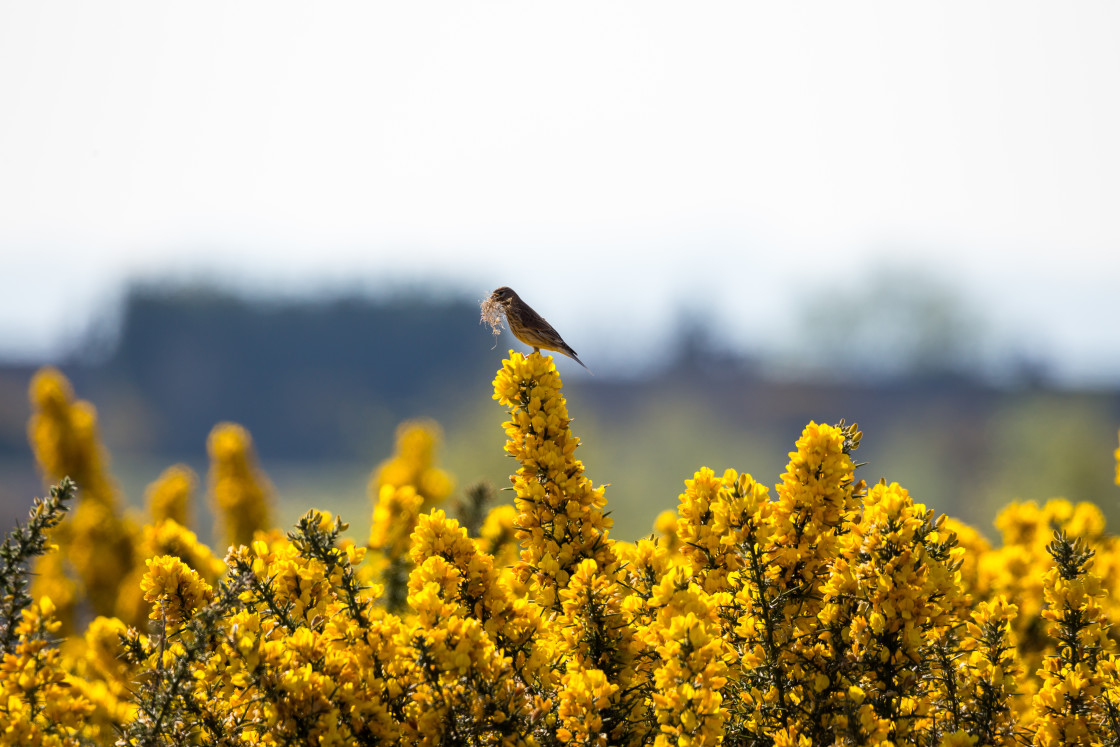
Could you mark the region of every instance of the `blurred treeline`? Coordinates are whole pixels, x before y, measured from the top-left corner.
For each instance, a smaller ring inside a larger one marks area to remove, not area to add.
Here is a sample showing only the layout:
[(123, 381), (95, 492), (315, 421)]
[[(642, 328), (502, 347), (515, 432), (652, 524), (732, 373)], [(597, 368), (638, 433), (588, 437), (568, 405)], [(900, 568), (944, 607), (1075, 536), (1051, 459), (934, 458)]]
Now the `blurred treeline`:
[[(697, 323), (681, 323), (660, 366), (622, 379), (600, 369), (593, 378), (573, 364), (558, 360), (588, 475), (605, 484), (616, 535), (629, 540), (648, 533), (655, 514), (674, 506), (684, 481), (699, 467), (736, 468), (771, 486), (777, 482), (795, 439), (807, 422), (857, 421), (864, 432), (862, 478), (902, 482), (920, 502), (976, 524), (987, 535), (996, 509), (1011, 499), (1066, 498), (1099, 503), (1114, 526), (1119, 519), (1112, 458), (1120, 415), (1120, 391), (1056, 389), (1030, 377), (999, 385), (969, 370), (967, 352), (958, 349), (966, 324), (948, 325), (937, 309), (911, 305), (904, 314), (896, 306), (884, 335), (863, 323), (842, 346), (842, 319), (825, 315), (816, 325), (821, 356), (804, 366), (718, 349)], [(207, 288), (136, 288), (127, 295), (112, 346), (61, 366), (80, 396), (97, 406), (102, 434), (113, 458), (113, 471), (131, 503), (140, 504), (144, 486), (172, 462), (185, 462), (204, 476), (206, 436), (218, 421), (236, 421), (250, 430), (287, 524), (311, 506), (340, 513), (362, 533), (369, 522), (368, 474), (391, 451), (394, 430), (406, 418), (433, 417), (444, 429), (441, 463), (457, 477), (460, 492), (481, 479), (505, 488), (512, 468), (503, 454), (502, 411), (491, 399), (493, 377), (508, 349), (525, 349), (506, 334), (494, 350), (488, 328), (480, 327), (477, 299), (433, 297), (417, 290), (377, 299), (356, 296), (328, 301), (255, 301)], [(0, 367), (0, 520), (8, 527), (41, 491), (26, 438), (27, 386), (35, 367)], [(885, 339), (911, 356), (865, 372), (852, 365), (863, 345), (882, 345)]]

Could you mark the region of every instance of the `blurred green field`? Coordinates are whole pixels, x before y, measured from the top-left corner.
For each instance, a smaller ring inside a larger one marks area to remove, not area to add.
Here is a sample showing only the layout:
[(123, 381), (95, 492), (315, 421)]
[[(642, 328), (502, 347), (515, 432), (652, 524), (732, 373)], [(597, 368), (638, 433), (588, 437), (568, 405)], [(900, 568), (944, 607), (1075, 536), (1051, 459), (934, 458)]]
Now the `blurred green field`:
[[(868, 463), (856, 472), (871, 484), (881, 478), (902, 483), (920, 503), (973, 524), (988, 538), (997, 538), (991, 523), (999, 509), (1011, 500), (1045, 500), (1054, 497), (1098, 503), (1113, 527), (1120, 525), (1120, 488), (1113, 484), (1116, 429), (1097, 395), (1047, 393), (1006, 398), (979, 430), (961, 435), (953, 428), (952, 413), (933, 407), (920, 419), (908, 418), (879, 429), (866, 429), (858, 457)], [(576, 387), (568, 394), (573, 432), (582, 439), (578, 454), (595, 484), (605, 484), (614, 537), (631, 540), (650, 534), (655, 517), (663, 510), (675, 509), (684, 481), (703, 465), (720, 472), (731, 466), (774, 488), (801, 429), (761, 430), (721, 418), (719, 412), (698, 397), (659, 398), (623, 420), (607, 418), (584, 399), (586, 394)], [(367, 488), (372, 470), (391, 454), (387, 450), (366, 460), (312, 461), (278, 460), (263, 452), (257, 456), (274, 489), (275, 515), (278, 526), (289, 528), (310, 507), (329, 511), (350, 523), (350, 536), (361, 542), (368, 536), (372, 504)], [(496, 501), (513, 501), (506, 488), (515, 465), (504, 453), (503, 411), (492, 401), (445, 423), (439, 462), (456, 480), (456, 496), (472, 484), (485, 480), (497, 489)], [(141, 507), (145, 486), (171, 463), (151, 456), (112, 453), (112, 470), (131, 506)], [(195, 505), (195, 521), (201, 538), (213, 538), (204, 459), (188, 463), (201, 478)], [(963, 441), (966, 437), (983, 445), (975, 448)], [(0, 470), (14, 471), (10, 460)]]
[[(491, 399), (493, 378), (506, 353), (479, 324), (477, 303), (424, 297), (394, 300), (343, 299), (327, 304), (261, 305), (204, 290), (167, 295), (138, 292), (127, 302), (118, 343), (103, 356), (63, 366), (79, 397), (97, 406), (101, 435), (112, 456), (111, 468), (131, 506), (142, 506), (144, 487), (172, 462), (187, 462), (201, 477), (195, 516), (201, 537), (212, 539), (206, 487), (206, 435), (219, 421), (235, 421), (250, 429), (261, 465), (275, 488), (276, 522), (288, 527), (310, 507), (328, 510), (350, 522), (352, 536), (364, 541), (372, 512), (366, 485), (371, 471), (392, 453), (394, 432), (401, 421), (420, 416), (436, 420), (445, 431), (439, 463), (454, 476), (459, 492), (482, 480), (493, 485), (502, 501), (514, 466), (503, 450), (505, 411)], [(604, 484), (616, 537), (631, 540), (647, 535), (658, 512), (674, 508), (685, 481), (703, 465), (719, 472), (731, 467), (770, 487), (777, 483), (798, 437), (807, 422), (857, 422), (864, 431), (858, 475), (868, 482), (898, 481), (927, 506), (971, 523), (994, 540), (991, 519), (1010, 500), (1066, 499), (1098, 503), (1114, 527), (1120, 520), (1120, 490), (1113, 483), (1120, 390), (1076, 390), (1048, 385), (1028, 370), (1020, 379), (991, 380), (958, 349), (955, 367), (924, 365), (941, 348), (927, 340), (905, 370), (858, 370), (852, 350), (836, 370), (792, 366), (717, 350), (696, 326), (684, 325), (667, 361), (624, 376), (606, 370), (591, 376), (567, 359), (558, 360), (574, 434), (582, 440), (578, 454), (595, 484)], [(0, 366), (0, 519), (6, 526), (24, 516), (32, 498), (43, 491), (27, 443), (27, 387), (35, 366)], [(841, 331), (820, 322), (814, 328), (835, 342)], [(911, 320), (903, 332), (937, 341)]]

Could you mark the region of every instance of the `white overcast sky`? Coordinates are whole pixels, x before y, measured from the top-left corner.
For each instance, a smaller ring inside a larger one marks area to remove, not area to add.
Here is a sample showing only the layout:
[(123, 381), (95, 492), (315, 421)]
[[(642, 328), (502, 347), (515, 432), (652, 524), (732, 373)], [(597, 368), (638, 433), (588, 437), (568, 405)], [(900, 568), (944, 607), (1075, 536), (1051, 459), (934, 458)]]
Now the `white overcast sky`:
[(511, 284), (552, 321), (578, 350), (615, 360), (654, 342), (681, 306), (702, 312), (745, 344), (786, 335), (808, 292), (858, 288), (879, 261), (912, 266), (962, 290), (1001, 331), (1058, 360), (1070, 378), (1120, 380), (1120, 3), (1106, 2), (491, 3), (68, 2), (0, 0), (0, 355), (52, 355), (133, 278), (211, 277), (260, 291), (300, 292), (429, 279), (480, 297), (497, 285)]

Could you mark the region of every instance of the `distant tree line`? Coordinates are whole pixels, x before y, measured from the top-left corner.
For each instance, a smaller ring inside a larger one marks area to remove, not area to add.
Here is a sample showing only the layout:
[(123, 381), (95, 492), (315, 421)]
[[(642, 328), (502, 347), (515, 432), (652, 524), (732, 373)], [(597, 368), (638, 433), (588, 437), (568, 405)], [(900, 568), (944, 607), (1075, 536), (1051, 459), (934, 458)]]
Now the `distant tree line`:
[(478, 302), (462, 299), (437, 299), (416, 292), (382, 299), (354, 296), (332, 300), (257, 302), (209, 288), (163, 290), (136, 287), (127, 295), (115, 344), (106, 358), (62, 367), (93, 402), (129, 400), (150, 440), (144, 451), (169, 454), (199, 453), (211, 428), (220, 420), (237, 421), (250, 429), (262, 452), (277, 458), (368, 458), (373, 432), (389, 435), (399, 420), (418, 415), (445, 416), (465, 399), (462, 388), (475, 384), (485, 394), (501, 358), (487, 329), (480, 327)]

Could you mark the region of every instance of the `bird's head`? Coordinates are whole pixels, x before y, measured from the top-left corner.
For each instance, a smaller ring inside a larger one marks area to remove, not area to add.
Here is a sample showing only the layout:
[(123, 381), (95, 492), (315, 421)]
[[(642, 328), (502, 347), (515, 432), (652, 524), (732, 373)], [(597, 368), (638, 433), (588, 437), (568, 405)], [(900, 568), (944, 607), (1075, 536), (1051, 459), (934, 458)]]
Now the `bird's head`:
[(492, 300), (505, 306), (513, 302), (518, 299), (517, 295), (510, 287), (502, 286), (492, 292), (491, 297)]

